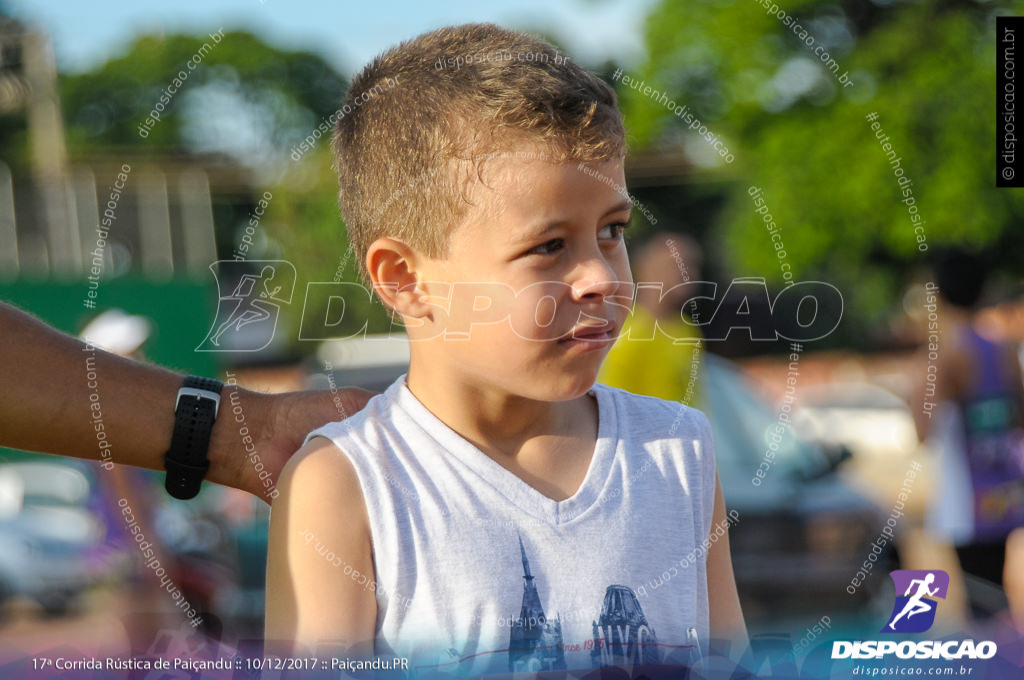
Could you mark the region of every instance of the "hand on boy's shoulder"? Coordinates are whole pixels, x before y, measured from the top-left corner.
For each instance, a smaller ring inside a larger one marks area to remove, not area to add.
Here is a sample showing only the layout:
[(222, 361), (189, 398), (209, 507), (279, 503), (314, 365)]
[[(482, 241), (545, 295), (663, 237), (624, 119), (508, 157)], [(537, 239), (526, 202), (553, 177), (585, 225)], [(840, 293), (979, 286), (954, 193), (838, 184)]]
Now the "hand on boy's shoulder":
[(260, 477), (260, 471), (249, 460), (237, 427), (226, 425), (214, 430), (211, 447), (220, 442), (228, 453), (223, 457), (231, 462), (222, 479), (211, 476), (211, 480), (242, 488), (269, 502), (266, 484), (275, 482), (281, 487), (278, 477), (310, 431), (327, 423), (346, 418), (360, 411), (375, 394), (359, 388), (347, 387), (332, 392), (325, 390), (310, 390), (267, 395), (241, 390), (241, 399), (254, 430), (253, 442), (266, 469), (270, 474), (269, 480)]

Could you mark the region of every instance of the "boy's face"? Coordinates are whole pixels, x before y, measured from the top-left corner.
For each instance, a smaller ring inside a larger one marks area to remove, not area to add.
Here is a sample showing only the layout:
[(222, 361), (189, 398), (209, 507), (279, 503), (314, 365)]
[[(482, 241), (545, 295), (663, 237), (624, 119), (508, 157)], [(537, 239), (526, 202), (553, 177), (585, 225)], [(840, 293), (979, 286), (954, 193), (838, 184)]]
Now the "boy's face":
[(528, 398), (549, 401), (569, 400), (586, 392), (595, 381), (600, 365), (625, 322), (632, 299), (632, 280), (622, 233), (630, 213), (622, 161), (549, 163), (528, 152), (491, 159), (485, 166), (484, 183), (476, 180), (469, 194), (471, 203), (463, 222), (451, 233), (447, 258), (418, 260), (420, 281), (440, 282), (429, 286), (430, 293), (437, 296), (438, 311), (420, 328), (409, 328), (415, 354), (462, 372), (464, 380), (491, 385)]

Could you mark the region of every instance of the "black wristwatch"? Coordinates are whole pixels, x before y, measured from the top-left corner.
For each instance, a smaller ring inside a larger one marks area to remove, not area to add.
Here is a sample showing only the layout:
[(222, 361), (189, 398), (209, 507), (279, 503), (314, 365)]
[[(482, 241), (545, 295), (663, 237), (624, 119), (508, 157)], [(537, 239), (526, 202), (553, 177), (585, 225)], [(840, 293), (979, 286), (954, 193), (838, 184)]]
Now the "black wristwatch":
[(170, 496), (187, 501), (197, 495), (210, 464), (207, 455), (212, 429), (217, 416), (223, 383), (217, 380), (192, 376), (187, 376), (178, 392), (175, 407), (175, 421), (170, 447), (165, 456), (166, 481), (165, 487)]

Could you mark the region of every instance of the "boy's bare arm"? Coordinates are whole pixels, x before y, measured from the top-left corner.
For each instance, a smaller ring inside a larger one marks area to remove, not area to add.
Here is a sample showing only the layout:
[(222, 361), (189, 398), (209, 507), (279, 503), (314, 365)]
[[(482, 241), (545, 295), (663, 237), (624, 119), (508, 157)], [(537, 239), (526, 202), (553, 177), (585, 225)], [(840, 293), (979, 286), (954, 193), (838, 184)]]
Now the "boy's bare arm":
[[(732, 564), (727, 531), (721, 539), (711, 544), (708, 553), (706, 569), (707, 573), (709, 604), (710, 634), (713, 639), (726, 639), (736, 643), (740, 651), (746, 650), (748, 643), (747, 631), (740, 604)], [(720, 483), (716, 472), (716, 485), (712, 526), (712, 531), (727, 522), (726, 509)]]
[(273, 505), (270, 522), (266, 594), (266, 638), (267, 652), (288, 655), (314, 651), (321, 645), (338, 645), (347, 649), (350, 656), (372, 655), (377, 611), (368, 516), (356, 473), (348, 458), (325, 438), (314, 438), (299, 450), (285, 466), (278, 485), (281, 494)]

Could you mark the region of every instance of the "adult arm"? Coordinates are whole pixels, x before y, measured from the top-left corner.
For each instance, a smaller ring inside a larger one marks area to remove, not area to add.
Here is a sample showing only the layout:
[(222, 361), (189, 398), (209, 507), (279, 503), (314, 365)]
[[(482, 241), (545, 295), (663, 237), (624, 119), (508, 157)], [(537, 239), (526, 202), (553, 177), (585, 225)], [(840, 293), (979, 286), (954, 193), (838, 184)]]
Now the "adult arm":
[[(163, 471), (163, 456), (170, 444), (174, 421), (174, 404), (183, 376), (172, 371), (89, 348), (85, 344), (0, 301), (0, 331), (5, 351), (0, 354), (0, 446), (95, 460), (103, 459), (92, 403), (97, 403), (112, 462)], [(226, 385), (223, 396), (226, 404), (231, 389), (238, 389), (237, 402), (241, 404), (261, 461), (275, 478), (309, 430), (359, 411), (372, 394), (355, 388), (338, 390), (339, 406), (328, 391), (311, 391), (268, 395)], [(213, 428), (208, 455), (211, 465), (207, 480), (249, 491), (265, 499), (265, 486), (247, 455), (238, 427), (222, 412)]]

